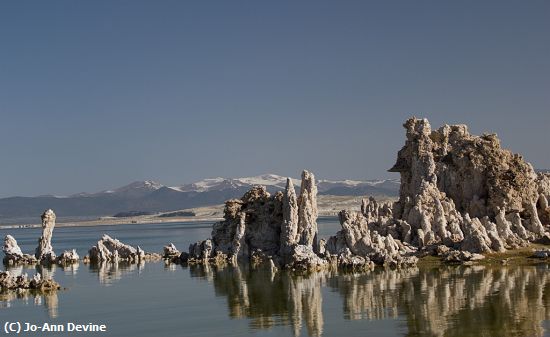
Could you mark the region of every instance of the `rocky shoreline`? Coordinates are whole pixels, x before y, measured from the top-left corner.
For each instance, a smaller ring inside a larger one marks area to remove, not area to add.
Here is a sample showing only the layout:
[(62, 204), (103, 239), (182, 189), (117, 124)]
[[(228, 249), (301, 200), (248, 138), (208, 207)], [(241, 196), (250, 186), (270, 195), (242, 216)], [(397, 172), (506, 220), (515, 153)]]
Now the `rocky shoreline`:
[[(255, 186), (240, 199), (232, 199), (225, 202), (224, 219), (214, 224), (210, 238), (191, 244), (187, 252), (180, 252), (172, 243), (165, 246), (162, 254), (147, 252), (104, 235), (82, 260), (86, 263), (138, 263), (163, 260), (174, 263), (218, 265), (248, 263), (254, 266), (264, 265), (274, 270), (314, 271), (335, 268), (358, 271), (372, 270), (376, 265), (393, 268), (413, 267), (421, 257), (434, 256), (447, 263), (472, 263), (483, 260), (486, 255), (524, 248), (534, 243), (550, 244), (548, 229), (550, 225), (550, 175), (536, 172), (521, 156), (501, 148), (498, 138), (494, 134), (470, 135), (465, 125), (446, 125), (434, 131), (426, 119), (411, 118), (405, 122), (406, 141), (390, 171), (401, 173), (401, 184), (399, 201), (378, 201), (373, 198), (363, 200), (359, 211), (342, 210), (339, 214), (341, 230), (327, 239), (319, 239), (317, 224), (318, 213), (316, 180), (313, 173), (303, 170), (300, 192), (297, 196), (291, 178), (287, 179), (286, 190), (270, 195), (264, 186)], [(74, 249), (56, 256), (51, 243), (56, 217), (51, 209), (42, 214), (42, 232), (35, 254), (23, 254), (14, 237), (7, 235), (4, 241), (4, 265), (31, 264), (72, 264), (82, 261)], [(7, 272), (1, 272), (0, 289), (39, 287), (60, 287), (52, 280), (42, 280), (38, 273), (30, 282), (27, 278), (16, 279)], [(544, 259), (550, 257), (550, 251), (543, 248), (533, 253), (534, 257)]]

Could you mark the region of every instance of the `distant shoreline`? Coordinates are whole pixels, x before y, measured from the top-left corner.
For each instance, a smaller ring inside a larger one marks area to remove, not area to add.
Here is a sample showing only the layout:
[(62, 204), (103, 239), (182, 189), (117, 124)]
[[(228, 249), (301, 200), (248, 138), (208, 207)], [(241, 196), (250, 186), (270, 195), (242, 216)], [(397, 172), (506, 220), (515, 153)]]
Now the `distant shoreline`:
[[(187, 217), (175, 217), (171, 218), (149, 217), (141, 216), (139, 217), (131, 217), (119, 218), (111, 217), (102, 218), (95, 220), (69, 221), (56, 223), (56, 227), (92, 227), (99, 226), (122, 225), (133, 225), (148, 224), (165, 223), (186, 222), (219, 221), (224, 219), (216, 216), (205, 216), (195, 217), (191, 216)], [(20, 224), (0, 225), (0, 229), (38, 228), (42, 226), (39, 222), (32, 224)]]
[[(94, 219), (78, 220), (72, 220), (59, 217), (56, 227), (73, 227), (117, 225), (147, 224), (164, 223), (185, 222), (218, 221), (223, 220), (223, 211), (224, 205), (221, 204), (167, 212), (151, 215), (144, 215), (125, 217), (102, 216)], [(353, 210), (360, 210), (361, 200), (367, 196), (342, 196), (320, 195), (318, 199), (319, 216), (336, 216), (342, 209)], [(34, 222), (24, 222), (12, 224), (0, 224), (0, 229), (35, 228), (40, 227), (39, 218)], [(193, 212), (196, 216), (178, 216), (162, 217), (161, 214), (168, 214), (175, 212)], [(377, 200), (395, 200), (395, 198), (387, 197), (378, 197)]]
[[(164, 218), (156, 216), (138, 216), (134, 217), (127, 217), (123, 218), (107, 217), (94, 220), (68, 221), (63, 221), (56, 223), (56, 228), (69, 227), (87, 227), (106, 226), (129, 225), (155, 224), (185, 222), (215, 222), (225, 220), (221, 217), (217, 216), (195, 216)], [(42, 224), (38, 223), (27, 224), (18, 224), (0, 225), (0, 230), (13, 229), (36, 228), (40, 228)], [(319, 214), (319, 217), (335, 217), (337, 214), (330, 212)]]

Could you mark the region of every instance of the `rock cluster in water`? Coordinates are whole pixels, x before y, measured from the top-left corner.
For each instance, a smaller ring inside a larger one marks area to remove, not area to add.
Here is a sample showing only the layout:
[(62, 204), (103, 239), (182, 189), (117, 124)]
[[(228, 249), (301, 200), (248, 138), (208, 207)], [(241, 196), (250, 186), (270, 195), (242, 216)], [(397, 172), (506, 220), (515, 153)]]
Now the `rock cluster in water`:
[[(419, 256), (430, 254), (439, 256), (446, 262), (478, 261), (485, 253), (498, 252), (525, 246), (532, 242), (550, 243), (550, 237), (546, 226), (550, 225), (550, 174), (538, 173), (520, 156), (502, 148), (495, 134), (470, 135), (465, 125), (446, 125), (434, 131), (426, 119), (409, 118), (405, 123), (406, 141), (390, 171), (401, 173), (400, 199), (395, 202), (380, 202), (372, 198), (363, 200), (360, 211), (340, 211), (339, 216), (341, 230), (327, 239), (319, 240), (317, 222), (317, 190), (314, 174), (303, 170), (299, 195), (289, 177), (285, 190), (272, 195), (262, 186), (255, 186), (240, 199), (230, 199), (225, 203), (224, 220), (214, 224), (211, 238), (191, 244), (188, 252), (181, 252), (172, 244), (165, 246), (162, 254), (149, 253), (105, 235), (90, 250), (85, 262), (123, 262), (136, 263), (163, 258), (168, 261), (205, 264), (220, 264), (247, 261), (254, 266), (265, 264), (272, 269), (317, 270), (334, 266), (355, 270), (371, 269), (376, 265), (399, 267), (415, 265)], [(34, 255), (24, 254), (13, 237), (7, 234), (4, 243), (5, 263), (71, 264), (80, 261), (75, 249), (56, 256), (51, 243), (56, 216), (52, 210), (46, 210), (42, 216), (42, 234)], [(550, 256), (545, 250), (534, 255), (544, 257)]]
[(29, 278), (27, 274), (23, 274), (18, 276), (12, 274), (8, 271), (0, 271), (0, 291), (8, 290), (29, 289), (42, 290), (40, 291), (56, 290), (60, 289), (59, 284), (50, 278), (43, 278), (40, 273), (36, 273), (34, 277)]
[(182, 254), (182, 259), (187, 262), (197, 263), (206, 262), (220, 262), (245, 260), (257, 264), (267, 262), (274, 268), (281, 267), (303, 269), (318, 269), (326, 265), (327, 261), (319, 256), (319, 246), (317, 224), (317, 204), (316, 200), (317, 192), (314, 175), (307, 171), (303, 171), (300, 192), (297, 197), (291, 178), (287, 179), (287, 184), (284, 192), (278, 192), (272, 195), (262, 186), (255, 186), (240, 199), (233, 199), (226, 202), (224, 212), (224, 221), (214, 224), (211, 239), (198, 242), (190, 245), (188, 254)]
[(160, 254), (144, 252), (139, 246), (135, 247), (124, 243), (105, 234), (89, 251), (89, 256), (86, 257), (86, 261), (95, 262), (112, 262), (116, 263), (122, 261), (133, 263), (141, 261), (158, 259), (162, 258)]
[(407, 140), (390, 172), (399, 172), (401, 176), (400, 196), (398, 202), (378, 202), (372, 198), (364, 200), (359, 212), (343, 210), (339, 215), (342, 229), (327, 240), (318, 240), (317, 223), (316, 189), (313, 174), (307, 171), (302, 174), (301, 194), (297, 197), (290, 178), (284, 191), (271, 196), (262, 186), (254, 187), (241, 198), (226, 201), (224, 220), (213, 225), (212, 238), (191, 245), (188, 253), (181, 253), (182, 260), (194, 263), (232, 261), (244, 259), (254, 262), (269, 262), (272, 266), (296, 269), (317, 269), (330, 265), (354, 269), (371, 269), (374, 264), (394, 266), (410, 266), (416, 264), (418, 256), (429, 254), (439, 255), (446, 262), (476, 261), (483, 258), (483, 253), (498, 252), (525, 246), (534, 241), (549, 242), (550, 237), (545, 226), (550, 225), (550, 174), (537, 174), (521, 156), (501, 148), (498, 138), (493, 134), (478, 136), (470, 135), (465, 125), (446, 125), (434, 131), (426, 119), (409, 118), (404, 125)]
[(524, 246), (533, 241), (549, 239), (544, 224), (548, 225), (548, 197), (550, 193), (550, 176), (543, 174), (537, 175), (531, 165), (520, 156), (502, 148), (495, 134), (476, 136), (469, 134), (465, 125), (446, 125), (433, 132), (427, 119), (410, 118), (404, 125), (407, 139), (404, 147), (399, 151), (397, 161), (390, 171), (401, 173), (400, 199), (394, 203), (377, 203), (373, 198), (363, 202), (361, 212), (341, 211), (340, 216), (342, 230), (326, 242), (328, 252), (340, 254), (349, 250), (355, 256), (368, 256), (377, 263), (392, 263), (413, 262), (408, 258), (416, 251), (416, 255), (427, 252), (436, 253), (448, 261), (458, 261), (480, 259), (479, 253), (499, 252)]
[(42, 225), (42, 234), (38, 241), (38, 245), (33, 255), (23, 253), (16, 240), (13, 236), (7, 234), (4, 240), (3, 251), (5, 255), (3, 261), (5, 265), (32, 264), (51, 264), (56, 263), (65, 265), (79, 262), (79, 257), (76, 250), (65, 251), (60, 256), (56, 256), (53, 248), (51, 242), (55, 225), (56, 216), (53, 210), (49, 209), (41, 215)]

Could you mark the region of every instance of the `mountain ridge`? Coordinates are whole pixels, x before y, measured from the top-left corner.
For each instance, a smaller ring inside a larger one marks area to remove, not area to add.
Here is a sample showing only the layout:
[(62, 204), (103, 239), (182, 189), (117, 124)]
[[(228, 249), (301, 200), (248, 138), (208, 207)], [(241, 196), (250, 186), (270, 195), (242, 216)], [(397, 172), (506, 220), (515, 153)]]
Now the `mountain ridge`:
[[(83, 192), (66, 196), (53, 196), (45, 195), (33, 197), (14, 197), (0, 198), (0, 221), (11, 218), (36, 216), (48, 207), (54, 209), (59, 216), (103, 216), (132, 211), (158, 212), (169, 211), (220, 204), (231, 198), (239, 198), (254, 185), (264, 185), (270, 193), (282, 190), (286, 187), (286, 177), (270, 173), (251, 177), (235, 178), (208, 178), (193, 183), (176, 186), (167, 186), (152, 180), (136, 181), (123, 186), (94, 193)], [(399, 188), (399, 180), (394, 179), (374, 180), (330, 180), (322, 179), (317, 182), (319, 194), (346, 196), (376, 195), (397, 196)], [(299, 189), (300, 180), (292, 178), (296, 188)]]

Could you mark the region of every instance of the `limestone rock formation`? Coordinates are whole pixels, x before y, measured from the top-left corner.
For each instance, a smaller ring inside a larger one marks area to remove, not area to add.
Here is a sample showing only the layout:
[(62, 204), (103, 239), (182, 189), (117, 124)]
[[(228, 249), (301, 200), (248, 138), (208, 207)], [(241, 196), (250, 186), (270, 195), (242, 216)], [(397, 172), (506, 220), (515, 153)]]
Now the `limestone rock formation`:
[(30, 279), (27, 274), (23, 274), (18, 276), (12, 274), (8, 271), (0, 271), (0, 291), (12, 290), (29, 289), (33, 289), (43, 291), (48, 291), (61, 289), (60, 288), (59, 284), (50, 278), (43, 278), (40, 273), (36, 273), (34, 277)]
[(314, 175), (308, 171), (304, 170), (302, 174), (301, 190), (298, 202), (298, 226), (299, 244), (309, 246), (313, 246), (314, 250), (318, 252), (317, 221), (318, 214), (317, 205), (317, 189)]
[(537, 179), (537, 185), (538, 189), (539, 197), (537, 201), (537, 210), (542, 224), (546, 226), (550, 226), (550, 209), (549, 205), (550, 197), (550, 173), (539, 173)]
[(401, 265), (399, 261), (406, 257), (405, 264), (415, 263), (413, 254), (419, 255), (441, 245), (453, 248), (444, 258), (451, 262), (458, 261), (471, 261), (478, 253), (501, 252), (507, 249), (522, 247), (533, 241), (548, 239), (547, 227), (550, 219), (548, 200), (550, 193), (550, 174), (536, 174), (531, 165), (520, 156), (502, 148), (496, 135), (476, 136), (469, 134), (466, 125), (446, 125), (433, 132), (427, 119), (410, 118), (404, 125), (407, 139), (404, 147), (399, 151), (397, 161), (390, 171), (401, 173), (400, 199), (394, 204), (380, 203), (373, 199), (364, 200), (360, 212), (340, 212), (342, 230), (328, 240), (324, 248), (327, 254), (341, 255), (341, 259), (351, 256), (366, 258), (380, 264)]
[[(417, 259), (413, 255), (416, 251), (415, 247), (394, 238), (395, 237), (407, 237), (407, 228), (392, 223), (391, 227), (388, 223), (381, 225), (385, 220), (389, 221), (392, 212), (388, 212), (387, 204), (378, 205), (372, 201), (364, 201), (362, 209), (366, 214), (359, 212), (344, 211), (340, 212), (339, 217), (342, 228), (336, 235), (329, 238), (326, 244), (326, 254), (337, 255), (341, 265), (350, 265), (354, 270), (356, 265), (364, 264), (368, 267), (371, 261), (377, 264), (393, 266), (402, 266), (414, 265)], [(361, 257), (359, 259), (353, 257)]]
[(117, 263), (121, 261), (136, 263), (140, 261), (161, 259), (161, 255), (154, 253), (147, 253), (139, 247), (134, 247), (124, 243), (105, 234), (97, 243), (97, 245), (93, 246), (89, 251), (89, 260), (92, 262), (112, 262)]
[(545, 229), (540, 220), (537, 209), (537, 201), (544, 206), (544, 201), (539, 190), (544, 190), (546, 180), (540, 179), (529, 164), (520, 156), (500, 147), (500, 143), (495, 134), (479, 136), (470, 135), (465, 125), (446, 125), (433, 132), (428, 121), (411, 118), (405, 124), (407, 139), (405, 146), (399, 151), (397, 162), (390, 171), (401, 173), (400, 197), (394, 208), (395, 218), (406, 221), (412, 228), (412, 241), (419, 246), (440, 243), (448, 245), (460, 243), (461, 249), (476, 253), (482, 253), (492, 251), (501, 251), (507, 248), (515, 248), (545, 235)]
[(281, 229), (281, 235), (280, 239), (281, 245), (281, 253), (282, 253), (291, 246), (297, 243), (299, 239), (298, 232), (298, 206), (296, 192), (291, 178), (287, 178), (287, 181), (285, 191), (283, 195), (283, 223)]
[(56, 216), (53, 210), (49, 209), (43, 213), (41, 217), (42, 221), (42, 235), (38, 242), (38, 246), (36, 249), (35, 256), (40, 262), (51, 263), (55, 262), (56, 258), (56, 255), (51, 244), (51, 241), (55, 224)]
[(21, 263), (22, 264), (33, 264), (37, 262), (37, 260), (34, 255), (26, 254), (23, 253), (18, 245), (17, 241), (14, 237), (10, 235), (6, 235), (4, 242), (3, 249), (4, 255), (5, 255), (3, 260), (4, 264), (9, 265), (13, 265)]
[(278, 192), (272, 195), (262, 186), (255, 186), (240, 199), (233, 199), (226, 202), (224, 212), (224, 220), (214, 224), (211, 239), (198, 242), (190, 245), (188, 255), (182, 256), (185, 262), (225, 261), (251, 260), (268, 262), (276, 266), (283, 266), (296, 269), (318, 269), (328, 264), (318, 256), (319, 245), (317, 231), (317, 191), (314, 174), (304, 170), (302, 174), (301, 191), (297, 198), (293, 182), (289, 178), (284, 192)]
[(182, 254), (181, 253), (176, 247), (173, 243), (171, 243), (164, 247), (163, 248), (163, 258), (165, 259), (180, 258), (178, 257)]
[(78, 263), (80, 258), (75, 249), (73, 249), (69, 251), (64, 251), (61, 255), (57, 257), (56, 262), (61, 265), (67, 265), (71, 264)]

